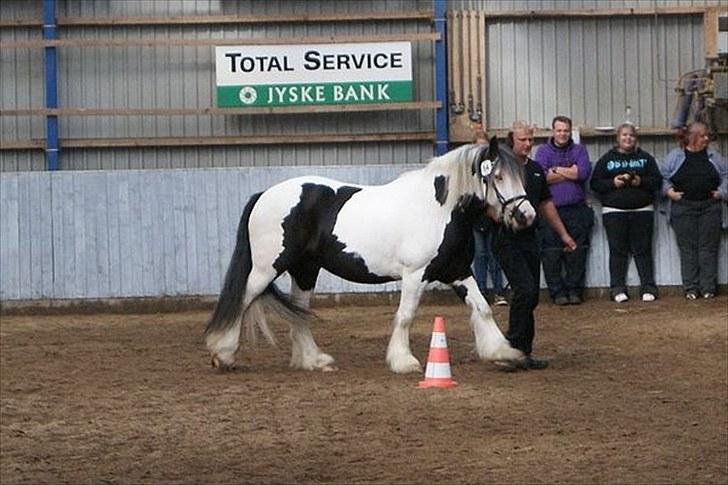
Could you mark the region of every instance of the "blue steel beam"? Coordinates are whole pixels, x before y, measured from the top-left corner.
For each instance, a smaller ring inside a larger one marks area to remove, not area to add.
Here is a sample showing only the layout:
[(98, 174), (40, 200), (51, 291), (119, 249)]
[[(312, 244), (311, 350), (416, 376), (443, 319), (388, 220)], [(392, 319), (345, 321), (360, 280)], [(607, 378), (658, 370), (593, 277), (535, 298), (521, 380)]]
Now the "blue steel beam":
[(448, 115), (447, 82), (446, 33), (446, 0), (433, 0), (433, 6), (435, 21), (435, 31), (440, 34), (440, 39), (435, 42), (435, 90), (436, 100), (440, 102), (440, 106), (436, 111), (436, 140), (435, 151), (438, 156), (447, 152), (449, 148), (448, 129)]
[[(56, 51), (56, 47), (44, 47), (44, 54), (45, 82), (45, 105), (47, 109), (56, 109), (58, 106), (57, 93), (57, 74)], [(54, 115), (48, 115), (46, 118), (46, 164), (48, 170), (58, 170), (58, 154), (59, 150), (58, 133), (58, 118)], [(44, 40), (52, 40), (58, 38), (56, 21), (56, 0), (43, 0), (43, 26), (42, 31)]]

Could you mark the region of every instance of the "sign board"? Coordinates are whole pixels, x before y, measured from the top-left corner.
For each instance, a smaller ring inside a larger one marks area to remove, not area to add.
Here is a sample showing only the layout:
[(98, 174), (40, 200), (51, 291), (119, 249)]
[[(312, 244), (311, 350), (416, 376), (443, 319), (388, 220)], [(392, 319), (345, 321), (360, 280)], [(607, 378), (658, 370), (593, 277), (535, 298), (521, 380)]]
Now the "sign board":
[(229, 107), (266, 107), (307, 105), (389, 103), (412, 101), (412, 67), (410, 42), (387, 42), (381, 43), (321, 44), (313, 45), (227, 46), (216, 46), (216, 62), (217, 106), (222, 108)]

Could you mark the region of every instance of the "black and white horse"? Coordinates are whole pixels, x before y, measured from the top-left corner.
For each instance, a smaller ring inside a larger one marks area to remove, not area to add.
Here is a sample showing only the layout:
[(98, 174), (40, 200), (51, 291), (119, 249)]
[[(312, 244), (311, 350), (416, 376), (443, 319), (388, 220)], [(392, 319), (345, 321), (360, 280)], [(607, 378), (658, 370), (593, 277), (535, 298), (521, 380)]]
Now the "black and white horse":
[[(508, 148), (500, 146), (494, 137), (488, 145), (466, 145), (433, 160), (421, 169), (407, 172), (386, 185), (376, 186), (353, 185), (322, 177), (308, 176), (287, 180), (251, 197), (244, 210), (238, 228), (236, 245), (219, 299), (206, 329), (206, 342), (215, 368), (233, 368), (242, 325), (252, 332), (259, 328), (272, 343), (273, 336), (265, 320), (264, 305), (278, 310), (289, 320), (292, 345), (291, 367), (309, 370), (331, 370), (335, 359), (318, 348), (309, 329), (307, 316), (311, 295), (321, 268), (350, 281), (374, 284), (401, 279), (401, 295), (385, 359), (393, 373), (421, 372), (421, 365), (410, 351), (409, 330), (422, 293), (430, 282), (449, 284), (471, 309), (470, 321), (478, 357), (487, 360), (522, 359), (522, 352), (512, 348), (494, 322), (490, 308), (478, 288), (470, 269), (473, 254), (472, 223), (474, 211), (484, 211), (483, 201), (492, 207), (503, 223), (517, 230), (532, 225), (536, 212), (525, 196), (523, 170)], [(291, 276), (291, 299), (283, 296), (272, 282), (285, 271)]]

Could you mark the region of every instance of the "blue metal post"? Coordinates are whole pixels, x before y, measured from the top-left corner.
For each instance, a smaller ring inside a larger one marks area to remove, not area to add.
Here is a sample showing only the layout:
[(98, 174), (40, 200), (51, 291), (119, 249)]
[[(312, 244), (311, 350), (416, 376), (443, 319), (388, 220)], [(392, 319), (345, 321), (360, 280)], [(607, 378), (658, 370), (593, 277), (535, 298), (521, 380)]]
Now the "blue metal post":
[(435, 42), (435, 90), (436, 100), (440, 102), (440, 106), (436, 111), (436, 142), (435, 151), (438, 156), (447, 152), (449, 147), (448, 130), (448, 110), (447, 85), (446, 30), (446, 0), (433, 0), (434, 6), (435, 28), (436, 32), (440, 34), (440, 39)]
[[(57, 78), (56, 47), (44, 47), (45, 87), (45, 105), (47, 109), (56, 109), (58, 106), (57, 91)], [(48, 115), (46, 119), (46, 161), (48, 170), (58, 170), (58, 154), (59, 150), (58, 133), (58, 119), (56, 115)], [(56, 0), (43, 0), (43, 40), (52, 40), (58, 38), (56, 20)]]

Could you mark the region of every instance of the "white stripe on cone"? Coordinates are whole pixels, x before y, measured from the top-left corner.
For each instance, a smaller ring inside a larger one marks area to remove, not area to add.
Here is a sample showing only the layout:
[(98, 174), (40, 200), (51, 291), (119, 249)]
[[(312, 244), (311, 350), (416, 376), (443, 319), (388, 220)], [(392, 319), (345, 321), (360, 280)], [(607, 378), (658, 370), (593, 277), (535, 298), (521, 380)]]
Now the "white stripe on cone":
[(426, 367), (425, 378), (444, 379), (442, 378), (451, 379), (451, 369), (449, 363), (438, 363), (428, 362)]
[(437, 332), (433, 332), (432, 334), (430, 348), (447, 348), (446, 335), (443, 333)]

